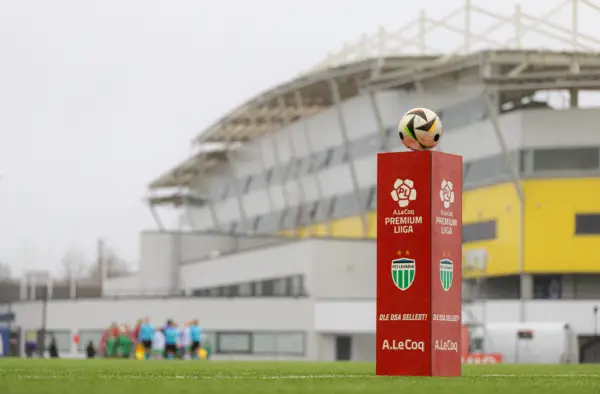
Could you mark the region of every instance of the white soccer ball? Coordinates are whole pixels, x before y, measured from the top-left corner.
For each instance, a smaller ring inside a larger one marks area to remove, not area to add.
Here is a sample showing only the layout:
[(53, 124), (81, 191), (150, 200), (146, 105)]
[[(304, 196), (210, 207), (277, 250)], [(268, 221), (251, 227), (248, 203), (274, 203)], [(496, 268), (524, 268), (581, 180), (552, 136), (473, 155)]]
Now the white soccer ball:
[(414, 108), (407, 112), (400, 121), (398, 127), (399, 136), (402, 142), (408, 149), (415, 150), (426, 150), (433, 149), (439, 142), (442, 136), (443, 130), (443, 126), (441, 120), (435, 112), (429, 109), (423, 108)]

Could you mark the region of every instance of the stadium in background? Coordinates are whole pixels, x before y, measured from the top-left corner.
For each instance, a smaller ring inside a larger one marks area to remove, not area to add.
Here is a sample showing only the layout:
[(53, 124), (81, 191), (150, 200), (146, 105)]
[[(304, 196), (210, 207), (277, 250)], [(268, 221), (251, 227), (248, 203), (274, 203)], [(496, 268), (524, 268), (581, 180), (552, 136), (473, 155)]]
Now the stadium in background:
[[(464, 242), (464, 322), (469, 324), (534, 322), (565, 323), (578, 338), (577, 348), (589, 349), (597, 331), (597, 301), (600, 297), (600, 180), (600, 109), (579, 107), (587, 91), (600, 90), (600, 39), (581, 33), (578, 21), (584, 13), (600, 15), (600, 6), (591, 1), (571, 0), (560, 2), (547, 13), (532, 15), (517, 7), (512, 15), (497, 15), (467, 0), (466, 5), (444, 18), (434, 20), (424, 13), (397, 32), (382, 31), (342, 50), (306, 74), (268, 90), (219, 118), (195, 139), (196, 154), (151, 182), (148, 203), (159, 229), (141, 233), (140, 271), (134, 276), (105, 280), (101, 298), (50, 300), (46, 306), (25, 290), (9, 307), (23, 336), (45, 324), (70, 354), (81, 352), (68, 339), (77, 332), (83, 344), (111, 321), (132, 323), (141, 315), (149, 315), (154, 321), (201, 319), (218, 358), (252, 359), (373, 360), (375, 353), (375, 176), (376, 152), (403, 150), (395, 127), (404, 110), (418, 106), (432, 108), (443, 118), (445, 134), (438, 149), (464, 156), (463, 238)], [(429, 35), (435, 29), (462, 37), (456, 50), (442, 55), (430, 46)], [(162, 223), (161, 208), (174, 207), (180, 215), (179, 226), (172, 228)], [(573, 22), (551, 22), (556, 15), (569, 16)], [(545, 45), (553, 49), (523, 49)], [(552, 337), (540, 346), (552, 347)], [(488, 24), (475, 33), (475, 25)], [(590, 360), (586, 349), (581, 358)]]

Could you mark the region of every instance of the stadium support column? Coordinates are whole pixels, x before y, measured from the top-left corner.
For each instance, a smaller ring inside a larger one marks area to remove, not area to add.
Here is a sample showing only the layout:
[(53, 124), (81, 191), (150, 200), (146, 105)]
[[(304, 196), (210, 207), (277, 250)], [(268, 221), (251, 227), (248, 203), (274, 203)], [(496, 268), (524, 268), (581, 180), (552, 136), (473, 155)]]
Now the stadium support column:
[[(291, 208), (289, 194), (287, 188), (287, 171), (284, 171), (284, 177), (281, 183), (281, 187), (283, 200), (284, 204), (284, 214), (280, 218), (278, 231), (284, 230), (284, 221), (286, 216), (289, 212)], [(274, 130), (270, 130), (269, 133), (268, 138), (270, 142), (274, 157), (274, 160), (277, 168), (280, 169), (283, 167), (280, 151), (276, 139)], [(273, 117), (276, 124), (278, 123), (280, 124), (278, 117), (285, 115), (281, 113), (278, 114), (279, 110), (275, 111)]]
[(157, 226), (158, 227), (160, 231), (164, 231), (165, 228), (163, 223), (161, 219), (156, 210), (155, 204), (149, 199), (148, 202), (148, 206)]
[[(306, 198), (306, 194), (304, 188), (301, 177), (296, 180), (297, 184), (299, 205), (299, 219), (300, 219), (302, 214), (302, 209), (305, 209)], [(292, 162), (295, 166), (299, 165), (297, 152), (295, 148), (292, 133), (289, 129), (284, 132), (287, 136), (289, 147), (291, 154)], [(285, 101), (283, 97), (278, 97), (278, 106), (279, 110), (282, 115), (283, 119), (283, 124), (286, 129), (290, 125), (289, 118), (285, 111)], [(298, 235), (298, 225), (300, 225), (300, 220), (296, 223), (295, 234)], [(293, 167), (290, 169), (297, 168)]]
[[(258, 141), (259, 157), (262, 173), (265, 178), (265, 188), (267, 196), (267, 200), (269, 208), (269, 212), (273, 213), (276, 211), (271, 188), (268, 182), (267, 176), (268, 170), (264, 157), (264, 153), (263, 140)], [(250, 110), (250, 114), (252, 127), (256, 128), (260, 127), (258, 120), (257, 113), (257, 109), (258, 108), (254, 107)]]
[(462, 289), (462, 160), (460, 156), (435, 151), (379, 152), (377, 159), (377, 261), (376, 350), (376, 375), (401, 376), (461, 376), (462, 313), (461, 309)]
[(387, 148), (388, 134), (383, 122), (380, 110), (379, 109), (374, 92), (369, 92), (369, 100), (374, 116), (377, 127), (379, 131), (380, 141), (380, 149), (384, 150)]
[(243, 202), (242, 196), (236, 169), (232, 152), (232, 134), (227, 134), (225, 146), (225, 152), (227, 160), (227, 166), (231, 179), (240, 215), (240, 223), (242, 224), (243, 232), (246, 234), (250, 232), (250, 229), (247, 216)]
[[(299, 121), (302, 123), (303, 134), (308, 152), (311, 158), (315, 158), (315, 151), (309, 133), (309, 125), (306, 117), (302, 116)], [(310, 171), (314, 179), (317, 198), (316, 197), (317, 204), (322, 201), (324, 201), (323, 196), (323, 190), (320, 178), (316, 168), (311, 168)], [(304, 102), (303, 97), (300, 91), (296, 91), (294, 94), (296, 106), (300, 113), (304, 113)], [(332, 233), (331, 222), (328, 220), (326, 224), (327, 231), (330, 236)], [(317, 235), (315, 227), (311, 225), (311, 235), (313, 236)]]
[(204, 181), (204, 176), (207, 170), (208, 169), (204, 166), (206, 159), (204, 156), (201, 160), (202, 160), (198, 174), (198, 180), (196, 186), (202, 195), (206, 197), (206, 201), (214, 228), (218, 230), (218, 231), (222, 231), (223, 229), (217, 214), (213, 198), (209, 189)]
[(519, 321), (524, 322), (526, 318), (525, 300), (532, 298), (533, 289), (532, 288), (532, 278), (525, 274), (524, 264), (525, 234), (525, 213), (524, 192), (522, 186), (518, 169), (511, 158), (506, 141), (502, 133), (498, 117), (499, 107), (498, 92), (486, 91), (485, 98), (489, 115), (493, 130), (503, 153), (519, 202), (520, 207), (519, 234), (519, 257), (520, 294), (519, 313)]
[(191, 211), (193, 207), (193, 201), (190, 201), (189, 194), (189, 187), (187, 191), (187, 195), (183, 187), (180, 187), (180, 194), (182, 197), (182, 204), (183, 208), (182, 217), (180, 221), (180, 231), (183, 231), (183, 216), (184, 216), (188, 225), (192, 231), (196, 230), (195, 221)]
[(347, 127), (342, 108), (341, 99), (338, 83), (334, 79), (330, 79), (329, 82), (331, 94), (336, 110), (338, 120), (338, 124), (340, 128), (345, 152), (346, 154), (352, 182), (355, 199), (355, 203), (360, 215), (362, 226), (362, 235), (364, 239), (368, 236), (368, 224), (366, 203), (362, 201), (358, 181), (357, 173), (353, 155), (350, 148), (350, 142)]

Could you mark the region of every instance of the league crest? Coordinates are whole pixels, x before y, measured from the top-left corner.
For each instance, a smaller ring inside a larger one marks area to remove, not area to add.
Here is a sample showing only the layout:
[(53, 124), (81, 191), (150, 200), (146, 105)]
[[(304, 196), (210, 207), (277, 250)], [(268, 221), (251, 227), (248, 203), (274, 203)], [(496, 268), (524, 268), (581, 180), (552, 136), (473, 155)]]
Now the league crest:
[(392, 266), (391, 272), (394, 283), (400, 290), (405, 291), (411, 286), (414, 281), (416, 270), (416, 265), (414, 259), (404, 258), (399, 258), (392, 261)]
[(453, 262), (448, 259), (442, 259), (440, 262), (440, 279), (442, 287), (447, 292), (451, 287), (453, 279)]

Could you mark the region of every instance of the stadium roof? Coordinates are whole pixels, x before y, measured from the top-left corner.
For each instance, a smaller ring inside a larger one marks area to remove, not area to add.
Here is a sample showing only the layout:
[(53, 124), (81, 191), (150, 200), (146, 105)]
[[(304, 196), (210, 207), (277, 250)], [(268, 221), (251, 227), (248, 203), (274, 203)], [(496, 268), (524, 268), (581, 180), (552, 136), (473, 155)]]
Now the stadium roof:
[[(203, 150), (150, 183), (150, 189), (178, 187), (187, 187), (199, 173), (227, 158), (226, 151), (304, 117), (313, 115), (335, 104), (335, 97), (331, 84), (335, 80), (340, 101), (346, 100), (365, 92), (399, 88), (414, 89), (419, 81), (472, 71), (489, 89), (513, 92), (517, 95), (529, 94), (539, 90), (576, 89), (600, 89), (600, 39), (582, 33), (577, 24), (566, 27), (549, 22), (551, 16), (562, 12), (565, 7), (572, 5), (573, 21), (577, 19), (577, 3), (573, 0), (563, 1), (549, 11), (532, 16), (523, 12), (518, 5), (513, 15), (498, 15), (473, 5), (467, 0), (466, 5), (438, 20), (428, 19), (423, 12), (418, 19), (392, 33), (381, 29), (372, 37), (364, 37), (358, 42), (329, 57), (309, 73), (261, 93), (222, 117), (193, 140), (194, 144), (201, 147), (207, 144), (220, 144), (220, 150), (207, 152)], [(440, 27), (449, 32), (460, 34), (465, 39), (455, 51), (445, 54), (431, 54), (433, 50), (426, 45), (425, 34)], [(531, 31), (563, 45), (563, 50), (521, 50), (524, 38)], [(479, 15), (497, 21), (479, 33), (472, 32), (470, 19)], [(515, 35), (507, 40), (501, 41), (491, 39), (492, 33), (507, 25), (514, 27)], [(588, 0), (576, 0), (593, 11), (600, 11), (600, 6)], [(449, 21), (462, 14), (465, 27), (455, 27)], [(411, 26), (420, 26), (420, 31), (408, 39), (404, 36)], [(398, 54), (411, 46), (419, 50), (420, 54)], [(479, 43), (500, 49), (480, 49)]]

